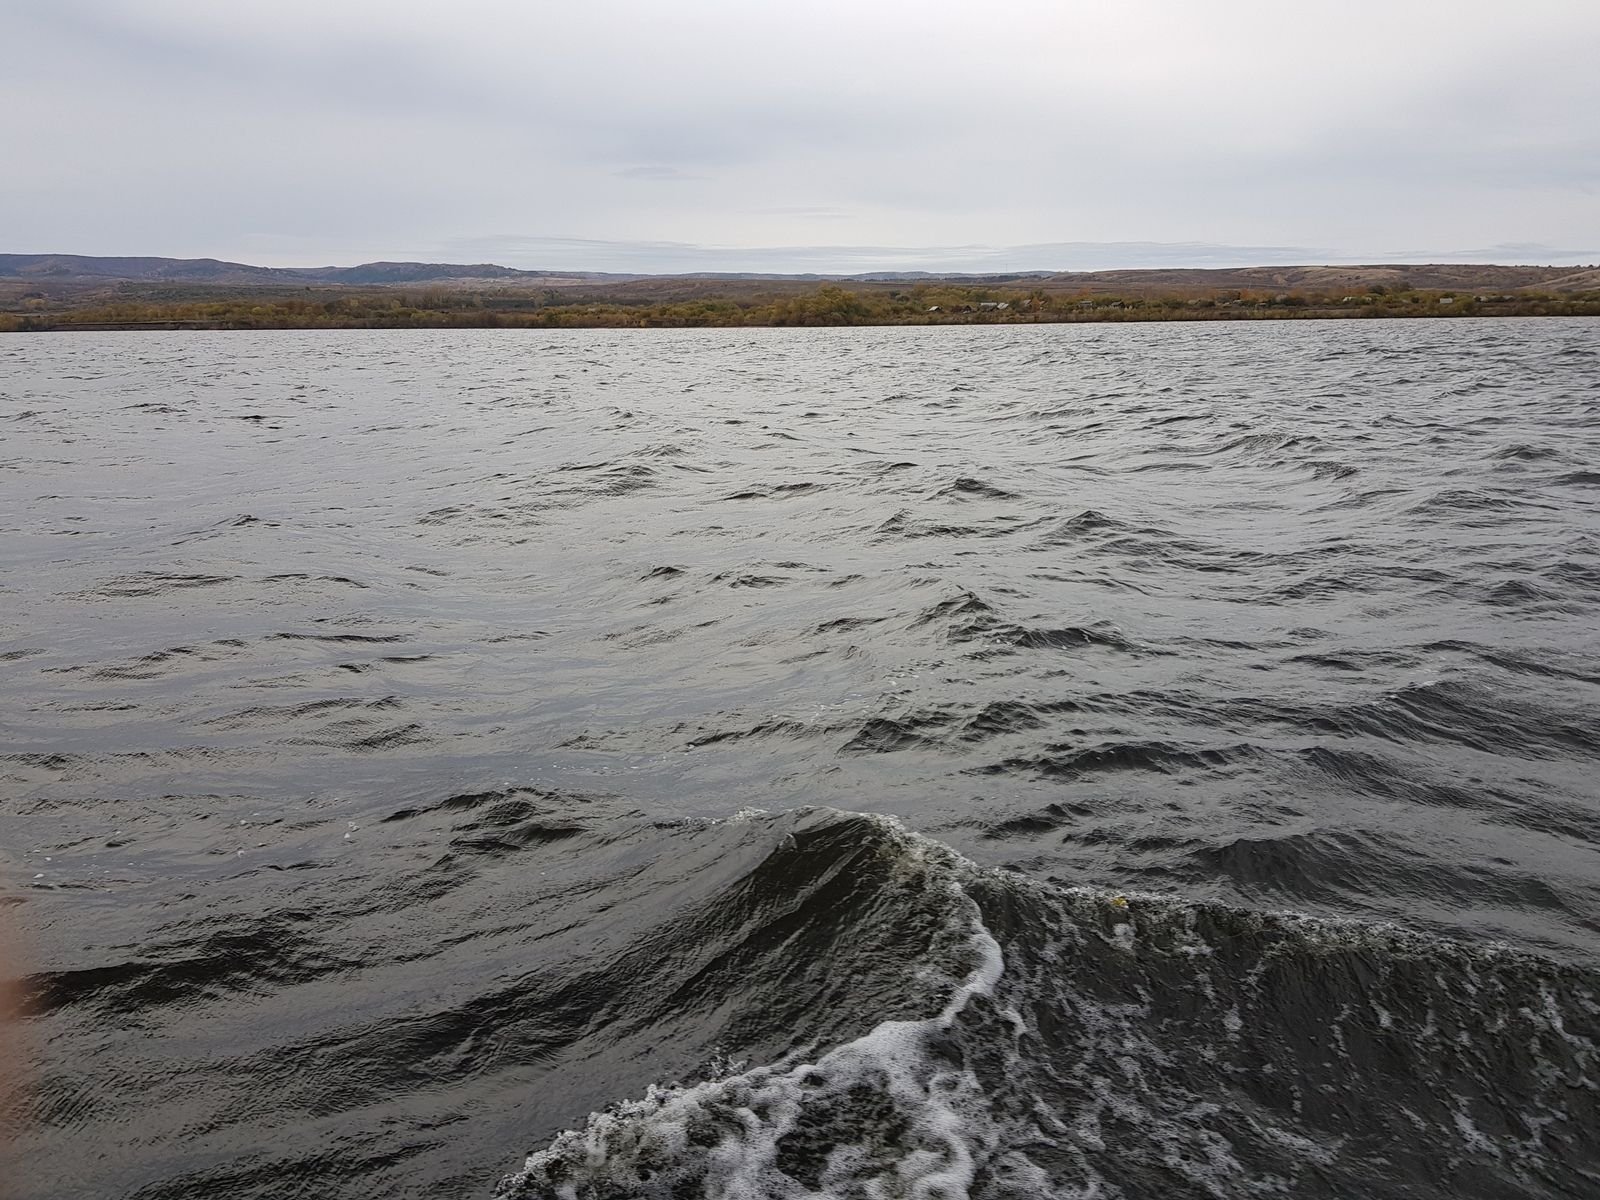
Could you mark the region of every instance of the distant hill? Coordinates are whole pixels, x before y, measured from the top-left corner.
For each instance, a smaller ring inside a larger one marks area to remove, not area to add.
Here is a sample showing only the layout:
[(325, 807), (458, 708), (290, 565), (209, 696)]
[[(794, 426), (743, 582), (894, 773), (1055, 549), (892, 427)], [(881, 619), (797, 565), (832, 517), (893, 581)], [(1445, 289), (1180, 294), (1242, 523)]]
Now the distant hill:
[(101, 280), (205, 283), (229, 285), (268, 284), (278, 285), (313, 284), (368, 286), (453, 281), (539, 282), (553, 279), (597, 281), (630, 279), (637, 276), (567, 271), (523, 271), (491, 264), (449, 264), (373, 262), (352, 267), (272, 268), (208, 259), (178, 259), (155, 257), (104, 257), (58, 254), (0, 254), (0, 277), (59, 282)]
[(1082, 288), (1092, 293), (1122, 292), (1151, 295), (1187, 291), (1292, 288), (1326, 291), (1347, 288), (1407, 286), (1420, 289), (1515, 289), (1533, 286), (1559, 292), (1600, 288), (1600, 271), (1593, 267), (1506, 266), (1489, 264), (1376, 264), (1372, 265), (1246, 267), (1227, 269), (1136, 269), (1054, 274), (1044, 284), (1051, 290)]
[(910, 281), (949, 278), (995, 280), (1050, 277), (1049, 270), (976, 274), (878, 271), (845, 274), (745, 272), (686, 272), (658, 275), (588, 271), (519, 270), (492, 264), (453, 264), (402, 262), (373, 262), (350, 267), (272, 268), (212, 259), (179, 259), (156, 257), (103, 257), (59, 254), (0, 254), (0, 278), (63, 282), (121, 281), (288, 286), (308, 284), (347, 286), (382, 286), (427, 283), (495, 282), (500, 284), (567, 282), (608, 283), (657, 278), (706, 280), (821, 281)]
[(128, 291), (131, 283), (162, 291), (301, 287), (371, 289), (422, 285), (450, 291), (560, 290), (576, 299), (590, 296), (658, 301), (689, 300), (712, 295), (797, 294), (822, 282), (855, 283), (873, 291), (903, 284), (947, 282), (976, 285), (1022, 285), (1052, 293), (1143, 296), (1202, 295), (1209, 291), (1301, 289), (1323, 292), (1377, 287), (1483, 291), (1534, 288), (1565, 293), (1600, 288), (1600, 268), (1505, 266), (1489, 264), (1417, 264), (1106, 270), (1087, 272), (1022, 271), (986, 274), (876, 271), (849, 274), (736, 272), (689, 272), (647, 275), (583, 271), (520, 270), (492, 264), (376, 262), (349, 267), (273, 268), (217, 260), (150, 257), (102, 257), (60, 254), (0, 254), (0, 292), (58, 298)]

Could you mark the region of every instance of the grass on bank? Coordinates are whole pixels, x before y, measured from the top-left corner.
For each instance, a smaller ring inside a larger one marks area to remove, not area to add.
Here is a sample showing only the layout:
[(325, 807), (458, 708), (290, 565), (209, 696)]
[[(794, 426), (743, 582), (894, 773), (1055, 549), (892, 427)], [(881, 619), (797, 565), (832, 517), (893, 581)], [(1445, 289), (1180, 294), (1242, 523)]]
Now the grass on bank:
[(942, 284), (920, 284), (899, 290), (847, 290), (833, 283), (796, 295), (726, 297), (660, 302), (617, 296), (574, 297), (553, 291), (323, 293), (310, 299), (277, 296), (235, 297), (213, 301), (116, 301), (75, 307), (28, 300), (0, 315), (0, 331), (159, 327), (242, 329), (375, 328), (746, 327), (982, 324), (1110, 321), (1448, 317), (1494, 315), (1600, 315), (1600, 292), (1553, 294), (1524, 291), (1492, 295), (1371, 287), (1340, 296), (1313, 293), (1232, 291), (1150, 297), (1099, 295)]

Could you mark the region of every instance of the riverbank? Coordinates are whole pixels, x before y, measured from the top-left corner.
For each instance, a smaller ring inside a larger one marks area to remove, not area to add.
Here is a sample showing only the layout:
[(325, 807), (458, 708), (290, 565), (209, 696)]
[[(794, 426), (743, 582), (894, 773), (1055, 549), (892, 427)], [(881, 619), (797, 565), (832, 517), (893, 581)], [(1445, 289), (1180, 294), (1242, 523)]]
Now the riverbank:
[(272, 269), (216, 261), (0, 255), (0, 331), (329, 328), (825, 326), (982, 324), (1101, 321), (1403, 318), (1477, 316), (1600, 315), (1600, 268), (1452, 264), (1161, 269), (953, 276), (871, 274), (854, 276), (618, 275), (519, 271), (491, 265), (373, 263), (354, 268)]
[(575, 298), (550, 290), (340, 292), (321, 295), (249, 294), (214, 300), (104, 302), (74, 306), (24, 302), (9, 312), (0, 312), (0, 332), (193, 329), (742, 327), (1012, 324), (1151, 321), (1457, 318), (1471, 316), (1600, 316), (1600, 290), (1561, 294), (1526, 290), (1487, 294), (1374, 286), (1337, 297), (1298, 289), (1269, 293), (1235, 288), (1196, 296), (1189, 290), (1164, 295), (1063, 293), (1037, 286), (1029, 288), (919, 283), (910, 287), (849, 290), (832, 282), (796, 294), (718, 293), (683, 300), (656, 300), (626, 293)]

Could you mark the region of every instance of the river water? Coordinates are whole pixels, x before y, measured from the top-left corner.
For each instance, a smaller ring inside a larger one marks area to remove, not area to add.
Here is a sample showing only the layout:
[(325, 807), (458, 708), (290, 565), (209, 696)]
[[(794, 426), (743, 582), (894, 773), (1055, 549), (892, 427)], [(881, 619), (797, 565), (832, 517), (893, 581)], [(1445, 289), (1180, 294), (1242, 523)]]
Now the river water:
[(0, 340), (0, 901), (26, 941), (32, 1066), (16, 1139), (26, 1197), (868, 1197), (1588, 1197), (1600, 1189), (1600, 324), (1579, 318), (936, 329), (39, 334)]

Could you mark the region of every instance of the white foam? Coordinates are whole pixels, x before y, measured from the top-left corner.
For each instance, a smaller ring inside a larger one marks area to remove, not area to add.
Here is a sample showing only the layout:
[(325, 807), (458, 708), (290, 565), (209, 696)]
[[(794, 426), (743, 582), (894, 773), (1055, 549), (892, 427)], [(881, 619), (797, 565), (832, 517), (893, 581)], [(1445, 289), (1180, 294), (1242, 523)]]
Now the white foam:
[[(1196, 1060), (1234, 1071), (1251, 1027), (1241, 1003), (1270, 991), (1267, 967), (1282, 950), (1271, 938), (1238, 979), (1204, 942), (1192, 907), (1172, 898), (1119, 896), (1087, 888), (1057, 888), (978, 869), (888, 821), (907, 864), (927, 864), (954, 900), (941, 944), (966, 947), (924, 964), (919, 974), (944, 979), (950, 993), (937, 1017), (887, 1022), (809, 1063), (782, 1062), (687, 1087), (651, 1088), (643, 1098), (592, 1116), (585, 1129), (562, 1134), (502, 1185), (503, 1195), (578, 1200), (623, 1196), (655, 1200), (688, 1193), (711, 1200), (967, 1200), (978, 1178), (985, 1196), (1035, 1200), (1108, 1200), (1156, 1167), (1200, 1194), (1222, 1198), (1292, 1191), (1304, 1171), (1341, 1171), (1350, 1146), (1342, 1130), (1304, 1125), (1298, 1097), (1287, 1112), (1235, 1104), (1233, 1088), (1187, 1066)], [(1369, 987), (1360, 1003), (1329, 1003), (1319, 1038), (1343, 1062), (1320, 1062), (1326, 1072), (1355, 1067), (1345, 1029), (1421, 1040), (1473, 1073), (1472, 1047), (1517, 1027), (1535, 1063), (1522, 1140), (1480, 1127), (1465, 1097), (1446, 1115), (1398, 1106), (1399, 1114), (1439, 1153), (1470, 1155), (1481, 1167), (1544, 1170), (1551, 1162), (1545, 1140), (1570, 1139), (1574, 1117), (1562, 1102), (1570, 1090), (1596, 1088), (1590, 1077), (1600, 1050), (1567, 1024), (1578, 1011), (1548, 984), (1516, 1006), (1486, 1001), (1501, 985), (1482, 969), (1511, 955), (1497, 947), (1464, 953), (1410, 931), (1288, 914), (1243, 914), (1290, 941), (1294, 953), (1365, 946), (1414, 964), (1434, 953), (1453, 954), (1451, 975), (1434, 974), (1440, 997), (1468, 990), (1475, 1001), (1454, 1015), (1381, 1002), (1382, 986)], [(1192, 988), (1204, 1004), (1176, 1042), (1160, 1020), (1149, 987), (1099, 988), (1074, 965), (1073, 945), (1128, 953), (1188, 964), (1190, 974), (1161, 984)], [(961, 882), (974, 883), (976, 871), (989, 886), (1049, 902), (1030, 913), (1029, 937), (1010, 966)], [(1028, 1040), (1030, 1016), (1047, 1026), (1052, 1013), (1063, 1021), (1048, 1048)], [(1317, 1063), (1258, 1061), (1248, 1068), (1264, 1075)], [(1275, 1012), (1257, 1003), (1251, 1021)], [(958, 985), (951, 976), (975, 960)], [(1051, 1157), (1027, 1157), (1046, 1144)]]
[[(976, 1152), (997, 1149), (998, 1139), (982, 1112), (987, 1106), (976, 1076), (931, 1054), (930, 1039), (952, 1026), (975, 997), (991, 995), (1005, 968), (1000, 945), (983, 925), (975, 904), (960, 894), (972, 927), (965, 943), (978, 961), (937, 1016), (922, 1021), (891, 1021), (807, 1064), (764, 1067), (690, 1087), (651, 1087), (643, 1098), (591, 1116), (585, 1130), (561, 1133), (548, 1148), (530, 1155), (522, 1172), (501, 1182), (501, 1195), (545, 1195), (577, 1200), (596, 1189), (654, 1195), (669, 1177), (700, 1176), (698, 1194), (709, 1200), (832, 1200), (847, 1194), (929, 1200), (966, 1200), (974, 1177)], [(777, 1169), (781, 1139), (798, 1129), (804, 1111), (827, 1113), (862, 1085), (890, 1101), (899, 1129), (891, 1146), (882, 1140), (883, 1130), (850, 1123), (858, 1141), (836, 1140), (827, 1154), (815, 1191)]]

